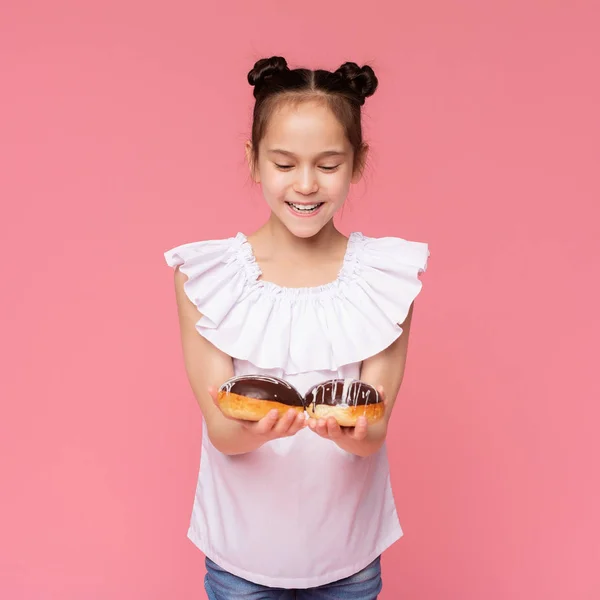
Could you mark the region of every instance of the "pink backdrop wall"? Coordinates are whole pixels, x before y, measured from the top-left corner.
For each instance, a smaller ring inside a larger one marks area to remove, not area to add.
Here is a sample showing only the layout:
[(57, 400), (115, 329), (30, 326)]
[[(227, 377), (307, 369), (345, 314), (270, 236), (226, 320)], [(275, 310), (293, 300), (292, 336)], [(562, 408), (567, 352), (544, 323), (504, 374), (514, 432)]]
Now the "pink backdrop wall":
[(249, 129), (251, 91), (244, 78), (257, 57), (278, 53), (295, 63), (333, 68), (349, 59), (374, 64), (382, 87), (368, 103), (367, 132), (373, 151), (368, 180), (356, 190), (340, 222), (341, 229), (430, 241), (432, 257), (415, 317), (408, 370), (390, 435), (393, 479), (405, 537), (384, 556), (385, 600), (588, 600), (600, 598), (599, 378), (594, 360), (598, 353), (599, 165), (598, 3), (556, 0), (340, 3), (109, 1), (103, 2), (4, 2), (0, 13), (0, 228), (2, 355), (0, 438), (0, 597), (12, 600), (204, 599), (202, 556), (185, 538), (198, 466), (201, 418), (185, 379), (180, 352), (171, 275), (161, 252), (184, 241), (251, 231), (266, 215), (259, 196), (248, 183), (241, 147)]

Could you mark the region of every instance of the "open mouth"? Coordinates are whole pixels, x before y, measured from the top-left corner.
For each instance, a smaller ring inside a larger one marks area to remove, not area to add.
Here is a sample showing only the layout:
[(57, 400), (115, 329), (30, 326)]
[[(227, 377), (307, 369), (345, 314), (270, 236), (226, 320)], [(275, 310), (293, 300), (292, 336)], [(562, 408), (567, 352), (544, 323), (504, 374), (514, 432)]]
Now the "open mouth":
[(285, 203), (295, 212), (299, 214), (310, 214), (315, 212), (325, 203), (303, 204), (305, 205), (296, 204), (289, 202)]

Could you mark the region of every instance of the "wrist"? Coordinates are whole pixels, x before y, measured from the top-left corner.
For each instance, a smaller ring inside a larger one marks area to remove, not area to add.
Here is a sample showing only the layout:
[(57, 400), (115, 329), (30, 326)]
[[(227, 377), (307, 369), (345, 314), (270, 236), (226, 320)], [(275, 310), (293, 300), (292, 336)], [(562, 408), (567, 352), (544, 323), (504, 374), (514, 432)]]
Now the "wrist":
[(353, 454), (364, 458), (372, 455), (378, 452), (384, 444), (387, 433), (387, 422), (383, 420), (369, 426), (366, 437), (361, 440), (343, 440), (345, 439), (336, 440), (341, 448)]
[(220, 453), (230, 456), (234, 456), (248, 453), (258, 449), (269, 440), (265, 437), (253, 434), (246, 429), (241, 423), (224, 418), (224, 422), (220, 423), (218, 427), (208, 428), (208, 434), (212, 444)]
[(383, 445), (387, 435), (388, 423), (386, 419), (382, 419), (369, 427), (367, 431), (367, 440), (374, 444), (379, 444), (379, 446)]

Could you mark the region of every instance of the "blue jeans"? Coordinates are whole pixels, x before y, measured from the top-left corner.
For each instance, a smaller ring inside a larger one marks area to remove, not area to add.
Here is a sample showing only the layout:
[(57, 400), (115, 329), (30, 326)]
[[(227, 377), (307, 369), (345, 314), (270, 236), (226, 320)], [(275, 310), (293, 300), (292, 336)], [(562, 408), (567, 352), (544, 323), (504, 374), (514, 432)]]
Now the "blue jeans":
[(292, 590), (262, 586), (245, 580), (226, 571), (206, 557), (206, 563), (207, 573), (205, 579), (205, 587), (209, 600), (377, 600), (378, 595), (382, 588), (380, 559), (379, 557), (364, 569), (354, 575), (332, 583), (309, 589)]

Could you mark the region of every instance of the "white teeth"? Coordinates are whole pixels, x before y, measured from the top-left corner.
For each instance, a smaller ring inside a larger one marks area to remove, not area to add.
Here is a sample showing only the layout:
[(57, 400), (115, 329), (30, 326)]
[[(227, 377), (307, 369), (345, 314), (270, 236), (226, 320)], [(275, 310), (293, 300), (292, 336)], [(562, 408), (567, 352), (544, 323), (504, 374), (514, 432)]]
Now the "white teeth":
[(300, 212), (309, 212), (314, 210), (322, 204), (320, 203), (309, 205), (298, 205), (291, 203), (289, 203), (290, 206), (296, 210)]

